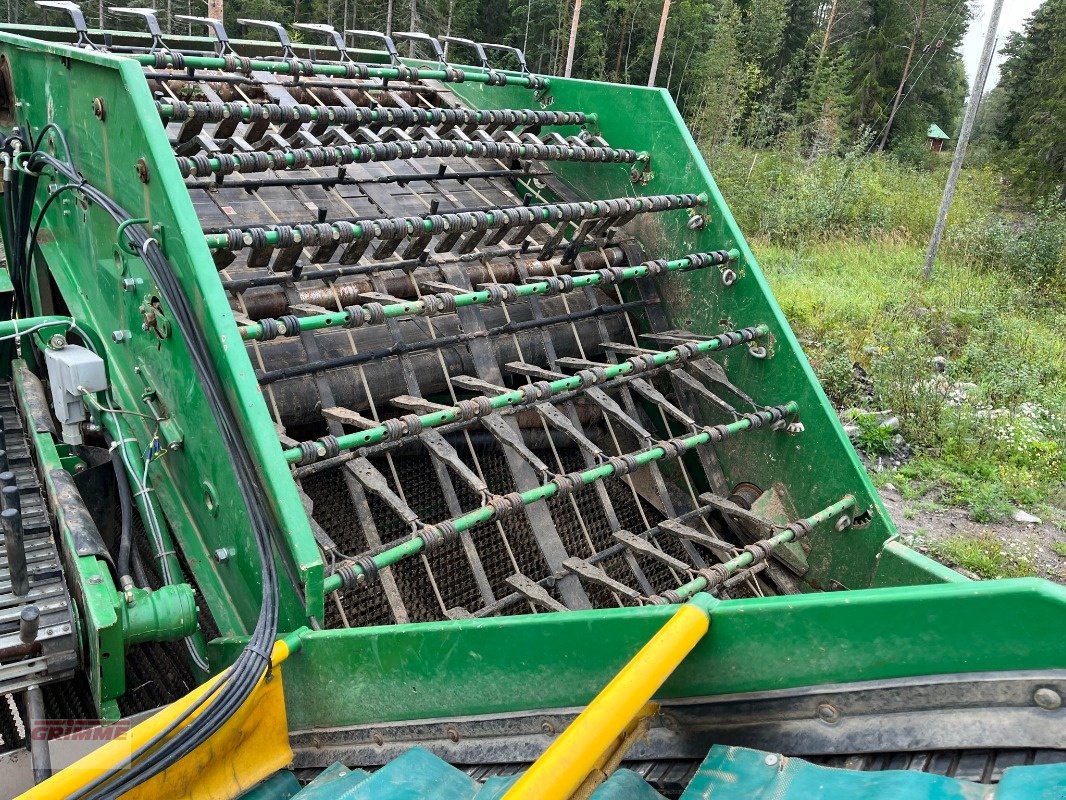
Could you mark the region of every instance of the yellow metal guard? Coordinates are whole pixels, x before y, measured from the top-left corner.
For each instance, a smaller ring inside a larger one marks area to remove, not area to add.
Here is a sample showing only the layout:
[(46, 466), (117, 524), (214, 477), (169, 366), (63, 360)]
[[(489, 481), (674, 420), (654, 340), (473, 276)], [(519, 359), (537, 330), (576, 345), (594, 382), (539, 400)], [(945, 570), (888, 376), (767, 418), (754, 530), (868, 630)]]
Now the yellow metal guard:
[[(280, 665), (300, 643), (297, 635), (275, 642), (271, 655), (272, 670), (259, 681), (249, 698), (213, 736), (184, 758), (163, 772), (122, 795), (123, 800), (154, 800), (165, 797), (182, 797), (191, 800), (232, 800), (287, 764), (293, 759), (289, 743)], [(130, 753), (152, 738), (203, 696), (218, 689), (223, 672), (120, 736), (20, 796), (15, 800), (51, 800), (69, 796), (128, 758)], [(183, 725), (195, 718), (198, 710)]]
[(680, 608), (655, 636), (639, 651), (504, 796), (503, 800), (569, 800), (592, 772), (602, 767), (618, 739), (623, 736), (634, 718), (709, 629), (711, 607), (718, 602), (709, 595), (700, 593)]

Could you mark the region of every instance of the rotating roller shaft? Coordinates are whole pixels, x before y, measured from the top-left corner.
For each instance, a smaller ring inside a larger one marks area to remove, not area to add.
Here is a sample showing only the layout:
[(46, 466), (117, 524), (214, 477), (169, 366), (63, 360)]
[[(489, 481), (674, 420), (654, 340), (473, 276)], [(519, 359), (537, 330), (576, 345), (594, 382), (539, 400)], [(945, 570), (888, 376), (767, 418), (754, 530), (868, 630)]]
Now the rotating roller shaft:
[(370, 79), (412, 81), (432, 80), (444, 82), (472, 82), (496, 86), (513, 85), (527, 87), (534, 90), (543, 90), (551, 85), (547, 78), (531, 75), (515, 75), (493, 70), (482, 71), (444, 67), (436, 69), (409, 67), (405, 65), (381, 66), (344, 62), (323, 62), (300, 59), (266, 60), (230, 55), (224, 56), (193, 56), (174, 51), (166, 51), (132, 56), (140, 65), (157, 69), (194, 70), (199, 69), (232, 72), (248, 75), (255, 71), (297, 76), (320, 76), (353, 79)]
[(709, 200), (707, 193), (677, 195), (664, 195), (566, 203), (506, 207), (491, 211), (455, 212), (418, 217), (403, 217), (366, 220), (337, 220), (327, 223), (262, 227), (232, 228), (220, 233), (206, 233), (204, 238), (212, 251), (238, 251), (246, 247), (288, 247), (297, 244), (307, 247), (321, 244), (346, 243), (369, 238), (393, 239), (416, 235), (466, 232), (478, 229), (493, 229), (543, 223), (555, 224), (593, 218), (622, 217), (630, 214), (660, 212), (706, 205)]
[(616, 364), (581, 370), (572, 376), (552, 381), (542, 381), (491, 397), (484, 396), (462, 401), (450, 408), (419, 416), (412, 414), (362, 431), (305, 442), (284, 451), (285, 460), (291, 464), (309, 464), (323, 457), (333, 457), (345, 450), (356, 449), (416, 434), (424, 429), (476, 418), (506, 407), (521, 406), (543, 401), (558, 393), (579, 390), (619, 377), (703, 356), (714, 351), (752, 341), (769, 333), (768, 325), (756, 325), (736, 331), (726, 332), (704, 341), (686, 343), (667, 351), (637, 355)]
[(302, 149), (240, 152), (210, 156), (203, 154), (177, 158), (178, 168), (183, 177), (256, 173), (270, 170), (281, 171), (411, 159), (465, 157), (507, 160), (530, 159), (541, 161), (567, 161), (633, 164), (643, 155), (633, 150), (598, 147), (548, 144), (520, 144), (496, 142), (467, 142), (443, 139), (311, 147)]
[(239, 327), (242, 339), (268, 341), (279, 336), (294, 336), (300, 333), (334, 327), (352, 327), (383, 322), (388, 318), (404, 316), (431, 316), (471, 305), (492, 304), (535, 295), (548, 296), (587, 287), (610, 284), (671, 272), (689, 271), (713, 265), (723, 265), (740, 257), (736, 249), (693, 254), (671, 261), (657, 260), (630, 267), (610, 267), (588, 274), (575, 276), (565, 275), (519, 285), (511, 284), (494, 284), (488, 289), (467, 293), (426, 295), (420, 300), (387, 304), (372, 303), (348, 307), (342, 311), (305, 317), (287, 316), (277, 319), (270, 319)]
[(796, 541), (807, 536), (814, 527), (856, 506), (856, 498), (848, 493), (840, 500), (811, 516), (792, 523), (782, 532), (767, 539), (748, 545), (741, 554), (727, 561), (701, 570), (697, 577), (676, 589), (667, 591), (657, 598), (663, 604), (677, 604), (683, 602), (699, 592), (708, 592), (716, 588), (737, 571), (765, 561), (773, 549), (781, 544)]
[(382, 569), (424, 551), (454, 540), (462, 533), (484, 523), (507, 516), (533, 503), (559, 495), (566, 495), (610, 477), (624, 475), (653, 462), (664, 460), (676, 460), (693, 448), (712, 442), (720, 442), (734, 434), (772, 424), (800, 410), (797, 403), (790, 401), (782, 405), (746, 415), (734, 423), (706, 427), (695, 435), (667, 440), (650, 449), (612, 458), (594, 468), (558, 476), (554, 480), (522, 493), (517, 492), (494, 498), (487, 504), (460, 517), (428, 527), (403, 543), (373, 556), (364, 556), (344, 565), (324, 580), (324, 593), (354, 586), (359, 579), (370, 580)]
[(309, 122), (320, 121), (338, 125), (384, 125), (403, 128), (446, 125), (463, 127), (471, 125), (513, 128), (537, 126), (573, 126), (595, 123), (597, 115), (575, 112), (537, 111), (522, 109), (479, 110), (463, 108), (418, 108), (323, 106), (300, 104), (289, 106), (243, 102), (169, 101), (156, 101), (156, 107), (162, 121), (182, 121), (195, 119), (207, 122), (217, 122), (234, 118), (250, 121), (262, 120), (277, 123)]

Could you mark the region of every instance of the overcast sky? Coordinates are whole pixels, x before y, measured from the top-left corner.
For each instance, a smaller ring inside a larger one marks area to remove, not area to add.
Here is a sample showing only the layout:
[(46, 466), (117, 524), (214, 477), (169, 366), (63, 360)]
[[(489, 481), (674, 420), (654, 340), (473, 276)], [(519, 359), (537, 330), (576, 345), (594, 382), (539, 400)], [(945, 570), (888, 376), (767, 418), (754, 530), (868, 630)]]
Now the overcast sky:
[[(987, 80), (986, 91), (994, 86), (999, 80), (999, 64), (1003, 61), (998, 52), (1010, 32), (1023, 30), (1026, 21), (1045, 0), (1006, 0), (1002, 8), (998, 29), (997, 53), (993, 59), (992, 66)], [(968, 80), (971, 85), (978, 66), (988, 23), (988, 17), (993, 4), (992, 0), (976, 0), (971, 4), (977, 13), (975, 18), (970, 23), (962, 48)]]

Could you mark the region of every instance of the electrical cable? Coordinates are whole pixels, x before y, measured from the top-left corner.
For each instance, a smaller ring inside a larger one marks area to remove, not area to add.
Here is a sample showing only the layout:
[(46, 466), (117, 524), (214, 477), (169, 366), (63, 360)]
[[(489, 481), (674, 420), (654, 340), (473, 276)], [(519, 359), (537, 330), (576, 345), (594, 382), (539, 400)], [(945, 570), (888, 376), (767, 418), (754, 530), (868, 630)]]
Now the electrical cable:
[[(77, 791), (72, 798), (115, 798), (175, 763), (212, 736), (247, 699), (270, 665), (270, 653), (277, 634), (279, 590), (272, 545), (277, 526), (236, 418), (210, 356), (204, 335), (182, 286), (156, 242), (139, 226), (129, 225), (123, 230), (131, 246), (139, 253), (181, 333), (195, 371), (220, 430), (222, 441), (232, 460), (234, 471), (259, 555), (262, 597), (258, 620), (247, 645), (228, 670), (217, 679), (216, 687), (124, 761)], [(74, 190), (110, 215), (119, 225), (133, 218), (113, 200), (80, 177), (72, 165), (34, 149), (24, 163), (16, 225), (12, 251), (24, 255), (23, 245), (34, 249), (35, 237), (31, 237), (27, 205), (32, 209), (38, 174), (47, 166), (70, 182), (52, 191), (32, 229), (39, 231), (46, 209), (61, 192)], [(119, 447), (128, 474), (133, 475), (124, 447)], [(20, 276), (28, 278), (27, 263), (18, 265)], [(52, 126), (57, 132), (66, 148), (62, 132)]]

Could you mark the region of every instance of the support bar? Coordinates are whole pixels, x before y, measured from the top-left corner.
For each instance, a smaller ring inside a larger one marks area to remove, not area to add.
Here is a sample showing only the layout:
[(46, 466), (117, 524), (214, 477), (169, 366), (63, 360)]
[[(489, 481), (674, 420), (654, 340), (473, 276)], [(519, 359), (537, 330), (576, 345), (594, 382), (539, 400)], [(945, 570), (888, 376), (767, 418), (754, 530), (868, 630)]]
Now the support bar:
[(701, 432), (688, 437), (680, 437), (660, 442), (657, 446), (635, 453), (614, 457), (593, 468), (560, 476), (549, 482), (522, 493), (516, 492), (492, 499), (488, 504), (457, 518), (428, 527), (410, 539), (373, 557), (365, 556), (343, 565), (324, 581), (324, 593), (354, 586), (360, 579), (367, 580), (377, 575), (380, 570), (424, 551), (455, 540), (460, 534), (484, 523), (507, 516), (528, 505), (557, 496), (565, 496), (606, 478), (628, 474), (641, 467), (660, 460), (675, 460), (691, 449), (713, 442), (720, 442), (739, 432), (770, 425), (790, 415), (798, 413), (799, 408), (796, 402), (790, 401), (783, 405), (745, 415), (734, 423), (706, 427)]
[(576, 276), (566, 275), (523, 284), (492, 284), (489, 289), (461, 294), (442, 293), (423, 296), (420, 300), (387, 304), (371, 303), (349, 307), (341, 311), (305, 317), (286, 316), (278, 319), (270, 319), (238, 327), (243, 340), (269, 341), (279, 336), (295, 336), (302, 332), (319, 330), (332, 327), (355, 327), (399, 316), (433, 316), (467, 306), (511, 301), (534, 295), (548, 296), (586, 287), (617, 283), (664, 273), (693, 270), (712, 265), (722, 265), (739, 258), (739, 251), (735, 249), (693, 254), (671, 261), (657, 260), (630, 267), (605, 268), (592, 273)]
[(505, 160), (524, 159), (543, 161), (566, 161), (631, 164), (647, 156), (632, 150), (599, 147), (547, 144), (518, 144), (503, 142), (462, 141), (446, 139), (425, 139), (408, 141), (320, 146), (289, 150), (250, 151), (176, 158), (182, 177), (256, 173), (264, 171), (346, 166), (353, 164), (415, 159), (465, 157)]
[[(674, 590), (668, 590), (659, 597), (665, 604), (675, 604), (683, 602), (697, 593), (711, 591), (726, 581), (729, 576), (740, 570), (766, 561), (773, 549), (781, 544), (796, 541), (805, 537), (816, 526), (855, 506), (856, 500), (853, 495), (847, 494), (840, 500), (811, 516), (792, 523), (781, 533), (767, 539), (756, 542), (745, 547), (742, 553), (730, 560), (700, 570), (700, 575)], [(848, 517), (849, 526), (851, 521)]]
[(707, 595), (699, 595), (676, 611), (671, 618), (625, 666), (504, 795), (502, 800), (565, 800), (572, 797), (593, 771), (600, 767), (616, 741), (624, 735), (631, 722), (678, 666), (709, 630), (711, 611), (718, 601)]
[(456, 234), (478, 229), (489, 229), (544, 223), (555, 224), (593, 218), (619, 217), (639, 213), (649, 213), (691, 208), (704, 205), (710, 200), (706, 193), (694, 194), (653, 196), (594, 201), (507, 207), (488, 211), (467, 212), (463, 211), (419, 217), (405, 217), (368, 220), (336, 220), (330, 223), (260, 227), (232, 228), (223, 233), (204, 234), (210, 249), (236, 251), (249, 247), (342, 244), (369, 238), (393, 239), (413, 235)]
[(413, 414), (364, 430), (341, 436), (328, 436), (317, 440), (301, 442), (298, 446), (283, 451), (286, 461), (291, 464), (309, 464), (323, 457), (333, 457), (342, 451), (360, 448), (416, 434), (425, 428), (432, 428), (463, 420), (475, 419), (500, 408), (534, 404), (559, 393), (583, 389), (625, 375), (642, 372), (674, 362), (700, 357), (714, 351), (752, 341), (769, 333), (768, 326), (761, 324), (736, 331), (726, 332), (704, 341), (687, 343), (666, 351), (635, 356), (616, 364), (582, 370), (571, 376), (553, 381), (541, 381), (491, 397), (482, 396), (462, 401), (450, 408), (420, 416)]
[[(493, 70), (486, 71), (462, 70), (450, 67), (435, 69), (415, 68), (402, 65), (388, 67), (344, 62), (323, 62), (300, 59), (273, 61), (235, 56), (192, 56), (177, 52), (167, 51), (132, 56), (143, 66), (159, 69), (192, 70), (220, 70), (248, 75), (256, 71), (297, 76), (319, 75), (355, 79), (372, 79), (410, 81), (432, 80), (436, 81), (482, 83), (496, 86), (515, 85), (537, 90), (545, 89), (550, 85), (547, 78), (529, 75), (518, 76)], [(188, 76), (174, 76), (189, 80)]]
[(273, 123), (302, 123), (320, 121), (336, 125), (380, 125), (403, 128), (430, 126), (468, 126), (512, 128), (542, 126), (580, 126), (594, 120), (595, 115), (578, 112), (538, 111), (522, 109), (479, 110), (463, 108), (405, 108), (378, 106), (314, 106), (300, 103), (290, 106), (244, 102), (169, 101), (155, 101), (162, 122), (196, 120), (215, 122), (236, 118), (246, 121), (267, 121)]

